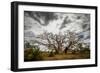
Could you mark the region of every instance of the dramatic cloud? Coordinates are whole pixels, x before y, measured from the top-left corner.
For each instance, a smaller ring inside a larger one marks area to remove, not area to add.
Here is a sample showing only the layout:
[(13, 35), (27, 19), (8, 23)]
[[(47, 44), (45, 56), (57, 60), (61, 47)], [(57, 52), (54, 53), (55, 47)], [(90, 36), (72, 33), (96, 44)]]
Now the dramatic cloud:
[(27, 13), (27, 15), (35, 20), (39, 23), (44, 26), (48, 25), (49, 22), (55, 19), (57, 19), (56, 15), (54, 14), (56, 13), (48, 12), (37, 12), (29, 11), (25, 11), (25, 16)]
[(44, 12), (28, 11), (24, 11), (24, 34), (26, 39), (27, 37), (27, 39), (31, 37), (33, 38), (34, 37), (38, 35), (43, 33), (44, 31), (51, 32), (54, 34), (58, 34), (60, 32), (64, 33), (64, 32), (69, 30), (72, 31), (76, 32), (80, 38), (86, 42), (89, 42), (90, 38), (90, 14), (73, 13), (68, 13), (52, 12)]

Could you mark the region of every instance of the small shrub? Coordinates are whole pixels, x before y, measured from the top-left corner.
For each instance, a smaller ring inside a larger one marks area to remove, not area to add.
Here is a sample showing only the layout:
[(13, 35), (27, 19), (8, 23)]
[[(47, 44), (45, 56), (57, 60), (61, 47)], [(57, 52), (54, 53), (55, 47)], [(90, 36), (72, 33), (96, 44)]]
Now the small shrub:
[(51, 51), (49, 54), (49, 57), (53, 57), (54, 56), (54, 52)]
[(24, 50), (24, 60), (27, 61), (35, 61), (42, 60), (41, 52), (39, 48), (35, 48), (35, 47), (32, 49), (33, 48)]
[(90, 49), (88, 48), (85, 48), (79, 52), (83, 53), (90, 53)]
[(33, 60), (41, 60), (42, 58), (41, 52), (39, 48), (33, 48)]
[(33, 57), (33, 49), (27, 48), (29, 49), (25, 49), (24, 52), (24, 60), (27, 61), (31, 61)]

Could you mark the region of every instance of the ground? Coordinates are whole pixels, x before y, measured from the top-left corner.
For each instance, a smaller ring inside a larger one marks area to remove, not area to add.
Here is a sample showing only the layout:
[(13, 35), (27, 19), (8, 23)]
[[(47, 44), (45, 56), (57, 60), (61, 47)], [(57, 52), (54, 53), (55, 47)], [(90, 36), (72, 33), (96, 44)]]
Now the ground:
[(86, 59), (90, 58), (90, 56), (89, 52), (85, 53), (77, 53), (71, 54), (73, 53), (60, 54), (55, 55), (50, 57), (47, 55), (45, 56), (44, 54), (43, 60), (62, 60), (67, 59), (65, 60), (76, 59)]
[[(50, 53), (46, 52), (42, 52), (37, 54), (37, 52), (35, 56), (33, 56), (32, 52), (28, 52), (30, 53), (25, 56), (26, 52), (25, 51), (24, 57), (24, 61), (42, 61), (55, 60), (69, 60), (82, 59), (89, 59), (90, 57), (90, 51), (84, 51), (80, 52), (70, 52), (58, 54)], [(25, 57), (26, 57), (26, 58), (25, 59)]]

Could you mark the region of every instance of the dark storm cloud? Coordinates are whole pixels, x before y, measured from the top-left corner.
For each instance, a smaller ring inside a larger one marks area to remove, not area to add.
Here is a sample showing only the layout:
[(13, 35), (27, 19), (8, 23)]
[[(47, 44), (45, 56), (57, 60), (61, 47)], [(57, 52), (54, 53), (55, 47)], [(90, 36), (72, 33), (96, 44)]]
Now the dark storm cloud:
[(82, 35), (77, 36), (80, 38), (84, 38), (84, 37), (83, 33)]
[(33, 32), (31, 31), (26, 31), (25, 33), (24, 31), (24, 36), (27, 37), (34, 37), (35, 36)]
[(90, 22), (90, 14), (84, 14), (85, 19), (84, 17), (85, 21), (83, 22)]
[(30, 21), (30, 17), (28, 13), (25, 12), (24, 15), (24, 30), (27, 30), (32, 28), (32, 22)]
[(31, 26), (28, 26), (24, 25), (24, 30), (27, 30), (31, 28)]
[(82, 27), (84, 30), (85, 31), (91, 30), (90, 29), (90, 24), (83, 24)]
[(72, 22), (68, 17), (67, 15), (63, 21), (62, 25), (61, 25), (60, 29), (63, 29), (64, 28), (66, 24), (68, 24)]
[(89, 35), (84, 39), (90, 39), (90, 35)]
[(84, 17), (81, 19), (83, 20), (82, 27), (84, 30), (85, 31), (89, 31), (90, 29), (90, 14), (84, 14)]
[(55, 13), (51, 12), (42, 12), (30, 11), (26, 11), (24, 12), (26, 15), (26, 12), (29, 16), (30, 17), (34, 19), (42, 25), (44, 26), (48, 25), (49, 22), (55, 19), (57, 19), (57, 15), (56, 17)]
[(87, 27), (88, 25), (89, 24), (85, 24), (81, 27), (83, 27), (83, 29)]
[(89, 31), (90, 29), (90, 14), (76, 14), (76, 20), (81, 20), (83, 22), (79, 24), (82, 26), (83, 31)]
[(80, 41), (86, 41), (88, 41), (84, 43), (89, 43), (89, 41), (86, 40), (90, 40), (90, 31), (88, 30), (89, 31), (84, 31), (77, 34), (80, 39)]

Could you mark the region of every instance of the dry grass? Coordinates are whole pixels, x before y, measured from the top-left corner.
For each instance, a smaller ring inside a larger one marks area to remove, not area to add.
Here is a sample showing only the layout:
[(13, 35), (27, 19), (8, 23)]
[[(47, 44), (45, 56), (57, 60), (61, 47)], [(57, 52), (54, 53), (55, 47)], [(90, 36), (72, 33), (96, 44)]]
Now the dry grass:
[(43, 60), (65, 60), (78, 59), (89, 59), (90, 57), (90, 53), (79, 53), (71, 54), (73, 53), (69, 53), (65, 54), (59, 54), (55, 55), (52, 57), (48, 57), (47, 55), (43, 57)]
[[(44, 61), (55, 60), (69, 60), (82, 59), (89, 59), (90, 57), (90, 51), (74, 52), (73, 54), (73, 52), (69, 52), (60, 54), (56, 54), (52, 53), (54, 54), (51, 53), (51, 54), (47, 52), (40, 52), (39, 55), (35, 55), (33, 58), (32, 53), (34, 55), (31, 50), (30, 48), (27, 52), (27, 49), (24, 54), (24, 61)], [(26, 58), (26, 59), (25, 60), (25, 58)], [(29, 60), (27, 60), (27, 59), (28, 59)]]

